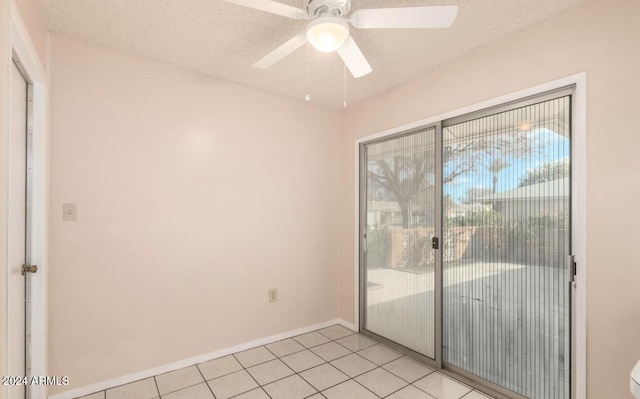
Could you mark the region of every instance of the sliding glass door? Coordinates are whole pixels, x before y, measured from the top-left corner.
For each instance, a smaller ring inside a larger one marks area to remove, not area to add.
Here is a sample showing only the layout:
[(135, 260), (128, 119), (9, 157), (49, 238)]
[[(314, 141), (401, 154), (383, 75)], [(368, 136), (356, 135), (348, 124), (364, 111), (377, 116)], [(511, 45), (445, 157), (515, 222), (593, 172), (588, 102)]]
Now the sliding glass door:
[(568, 266), (571, 249), (571, 88), (441, 122), (432, 127), (361, 144), (360, 218), (361, 246), (361, 330), (399, 344), (398, 348), (432, 359), (431, 365), (451, 370), (509, 396), (542, 399), (569, 399), (571, 395), (571, 293)]
[(570, 249), (570, 97), (566, 96), (469, 120), (447, 124), (443, 129), (443, 165), (444, 197), (443, 206), (445, 249), (452, 253), (443, 260), (443, 362), (529, 398), (569, 398), (570, 333), (569, 290), (566, 267)]
[(436, 297), (435, 292), (435, 252), (430, 244), (435, 232), (435, 191), (436, 187), (435, 172), (435, 128), (428, 128), (416, 132), (367, 144), (362, 149), (362, 194), (365, 199), (361, 211), (362, 251), (363, 263), (361, 289), (364, 298), (363, 325), (366, 330), (430, 358), (435, 358)]

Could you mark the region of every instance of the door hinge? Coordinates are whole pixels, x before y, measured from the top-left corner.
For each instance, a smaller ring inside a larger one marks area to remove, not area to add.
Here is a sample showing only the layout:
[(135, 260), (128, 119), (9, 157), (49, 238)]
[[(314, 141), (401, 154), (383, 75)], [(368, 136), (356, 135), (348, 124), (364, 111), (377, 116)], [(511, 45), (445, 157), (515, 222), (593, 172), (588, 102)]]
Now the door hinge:
[(573, 255), (569, 255), (568, 270), (568, 278), (569, 282), (575, 282), (575, 277), (577, 274), (577, 264), (575, 260), (575, 256)]
[(439, 238), (437, 237), (432, 237), (432, 249), (436, 250), (439, 249)]

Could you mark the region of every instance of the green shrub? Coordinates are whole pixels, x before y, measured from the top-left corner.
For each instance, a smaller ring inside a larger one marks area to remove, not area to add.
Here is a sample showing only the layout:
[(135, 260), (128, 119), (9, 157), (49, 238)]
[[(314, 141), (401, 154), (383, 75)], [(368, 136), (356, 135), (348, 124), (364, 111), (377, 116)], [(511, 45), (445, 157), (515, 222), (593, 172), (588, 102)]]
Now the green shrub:
[(492, 210), (486, 210), (482, 211), (472, 212), (462, 216), (458, 216), (451, 218), (447, 218), (445, 222), (445, 227), (472, 226), (499, 226), (503, 224), (503, 215), (496, 211)]

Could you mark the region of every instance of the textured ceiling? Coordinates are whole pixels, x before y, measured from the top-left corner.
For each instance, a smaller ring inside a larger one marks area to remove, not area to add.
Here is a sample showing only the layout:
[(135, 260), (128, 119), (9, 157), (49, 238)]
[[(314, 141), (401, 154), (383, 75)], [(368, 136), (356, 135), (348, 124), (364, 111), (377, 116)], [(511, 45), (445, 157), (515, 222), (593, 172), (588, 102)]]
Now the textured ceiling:
[[(304, 46), (266, 71), (250, 68), (254, 62), (305, 28), (307, 22), (290, 19), (216, 0), (40, 0), (50, 31), (56, 32), (176, 65), (216, 77), (304, 100), (307, 82), (307, 50)], [(524, 28), (583, 1), (577, 0), (352, 0), (352, 11), (361, 8), (370, 8), (454, 4), (459, 6), (457, 19), (449, 29), (408, 29), (350, 30), (373, 69), (373, 73), (356, 80), (347, 73), (347, 102), (353, 103), (384, 91), (416, 75), (451, 59)], [(343, 105), (343, 63), (336, 53), (326, 54), (309, 47), (309, 91), (313, 102), (335, 108)], [(300, 7), (303, 0), (279, 0), (283, 3)]]

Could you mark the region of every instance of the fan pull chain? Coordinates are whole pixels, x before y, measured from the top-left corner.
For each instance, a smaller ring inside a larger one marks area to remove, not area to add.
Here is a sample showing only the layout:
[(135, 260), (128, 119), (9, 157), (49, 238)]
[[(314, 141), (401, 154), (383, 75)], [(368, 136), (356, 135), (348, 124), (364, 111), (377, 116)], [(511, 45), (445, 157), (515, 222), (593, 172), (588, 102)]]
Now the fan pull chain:
[(310, 102), (311, 98), (309, 92), (309, 44), (307, 41), (306, 48), (306, 63), (307, 61), (306, 70), (306, 90), (305, 101)]
[(347, 77), (346, 64), (344, 64), (343, 76), (344, 90), (343, 96), (344, 100), (343, 104), (344, 108), (347, 108)]

